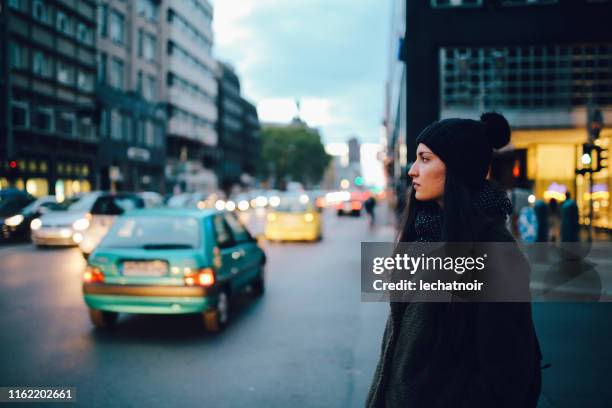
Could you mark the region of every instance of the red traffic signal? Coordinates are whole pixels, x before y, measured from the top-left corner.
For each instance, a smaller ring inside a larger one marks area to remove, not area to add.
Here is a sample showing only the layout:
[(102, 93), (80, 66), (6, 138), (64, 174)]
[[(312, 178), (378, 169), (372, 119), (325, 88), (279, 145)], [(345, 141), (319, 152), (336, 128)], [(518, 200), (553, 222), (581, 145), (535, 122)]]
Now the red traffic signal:
[(17, 161), (16, 160), (13, 160), (9, 161), (9, 167), (12, 169), (16, 169), (18, 165)]

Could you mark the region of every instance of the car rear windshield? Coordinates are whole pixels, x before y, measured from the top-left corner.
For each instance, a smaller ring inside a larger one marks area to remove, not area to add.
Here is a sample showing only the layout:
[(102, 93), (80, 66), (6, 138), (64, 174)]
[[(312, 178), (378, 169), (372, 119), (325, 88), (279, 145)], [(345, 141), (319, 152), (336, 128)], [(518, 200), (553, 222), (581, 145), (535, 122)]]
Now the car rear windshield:
[(127, 196), (118, 195), (114, 196), (103, 196), (97, 199), (90, 212), (94, 215), (120, 215), (129, 210), (140, 208), (144, 208), (144, 200), (137, 196)]
[(298, 201), (282, 201), (275, 211), (279, 212), (300, 213), (309, 211), (309, 206)]
[(109, 232), (99, 246), (101, 248), (128, 248), (151, 249), (191, 249), (199, 247), (200, 237), (200, 224), (197, 219), (190, 217), (168, 216), (133, 216), (119, 217)]
[(68, 208), (69, 211), (78, 211), (89, 212), (97, 198), (97, 194), (85, 194), (84, 196), (78, 197), (76, 201), (70, 204)]

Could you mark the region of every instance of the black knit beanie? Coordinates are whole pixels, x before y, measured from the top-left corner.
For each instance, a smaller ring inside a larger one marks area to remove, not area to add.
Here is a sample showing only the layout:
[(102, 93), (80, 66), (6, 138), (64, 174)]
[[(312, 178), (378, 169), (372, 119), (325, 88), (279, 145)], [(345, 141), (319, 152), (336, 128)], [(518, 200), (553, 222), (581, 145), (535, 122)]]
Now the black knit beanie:
[(424, 129), (417, 138), (417, 144), (422, 143), (432, 150), (446, 165), (447, 171), (452, 172), (465, 181), (468, 186), (479, 186), (485, 179), (492, 159), (493, 151), (506, 145), (510, 140), (510, 127), (506, 119), (500, 114), (492, 112), (482, 114), (480, 121), (454, 118), (441, 120), (433, 123)]

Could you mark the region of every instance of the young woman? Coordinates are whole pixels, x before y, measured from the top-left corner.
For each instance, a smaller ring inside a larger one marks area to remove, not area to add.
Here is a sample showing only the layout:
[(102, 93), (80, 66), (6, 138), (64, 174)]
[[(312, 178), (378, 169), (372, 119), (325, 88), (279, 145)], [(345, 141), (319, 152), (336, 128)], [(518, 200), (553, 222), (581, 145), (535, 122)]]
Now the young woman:
[[(391, 302), (391, 309), (383, 337), (381, 354), (366, 403), (366, 407), (400, 407), (411, 408), (464, 407), (511, 408), (536, 407), (541, 385), (540, 368), (541, 354), (532, 319), (530, 303), (460, 302), (436, 303), (415, 302), (409, 303)], [(513, 209), (505, 193), (486, 180), (494, 149), (505, 146), (510, 141), (510, 128), (505, 118), (497, 113), (484, 113), (480, 121), (464, 119), (447, 119), (431, 124), (417, 138), (417, 157), (408, 174), (413, 179), (399, 237), (400, 242), (515, 242), (505, 226), (505, 219)], [(517, 248), (516, 257), (522, 257)]]

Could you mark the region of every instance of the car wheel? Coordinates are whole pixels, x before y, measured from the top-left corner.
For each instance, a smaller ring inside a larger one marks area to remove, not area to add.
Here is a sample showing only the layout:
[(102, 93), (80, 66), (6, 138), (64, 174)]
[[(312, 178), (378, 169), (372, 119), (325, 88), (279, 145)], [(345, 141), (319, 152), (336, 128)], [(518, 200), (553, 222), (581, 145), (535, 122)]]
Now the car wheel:
[(262, 265), (259, 272), (258, 276), (254, 282), (252, 284), (252, 289), (255, 296), (262, 296), (265, 292), (265, 279), (264, 266)]
[(90, 319), (94, 326), (99, 329), (103, 329), (111, 327), (116, 323), (118, 317), (118, 313), (114, 312), (110, 312), (93, 309), (89, 309), (89, 313)]
[(341, 216), (343, 215), (343, 211), (341, 210), (337, 210), (337, 216)]
[(230, 312), (230, 300), (229, 295), (226, 289), (222, 289), (219, 293), (216, 307), (203, 313), (204, 327), (211, 332), (220, 332), (226, 327), (229, 320)]

